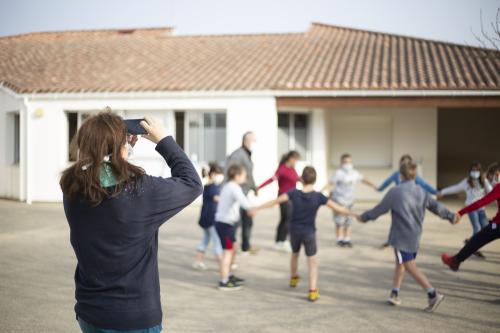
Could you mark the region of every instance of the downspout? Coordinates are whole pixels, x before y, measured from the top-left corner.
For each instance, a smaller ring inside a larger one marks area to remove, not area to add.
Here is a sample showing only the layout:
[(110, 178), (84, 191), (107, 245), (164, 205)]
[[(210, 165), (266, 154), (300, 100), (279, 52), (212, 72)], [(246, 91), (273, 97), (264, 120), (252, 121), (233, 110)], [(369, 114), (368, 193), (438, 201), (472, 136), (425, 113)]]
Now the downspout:
[(25, 95), (23, 98), (23, 106), (21, 114), (21, 147), (23, 150), (21, 153), (20, 167), (21, 179), (20, 183), (21, 191), (21, 200), (26, 201), (26, 203), (31, 204), (32, 202), (31, 192), (30, 185), (30, 164), (29, 157), (31, 153), (31, 138), (30, 123), (28, 105), (28, 99)]

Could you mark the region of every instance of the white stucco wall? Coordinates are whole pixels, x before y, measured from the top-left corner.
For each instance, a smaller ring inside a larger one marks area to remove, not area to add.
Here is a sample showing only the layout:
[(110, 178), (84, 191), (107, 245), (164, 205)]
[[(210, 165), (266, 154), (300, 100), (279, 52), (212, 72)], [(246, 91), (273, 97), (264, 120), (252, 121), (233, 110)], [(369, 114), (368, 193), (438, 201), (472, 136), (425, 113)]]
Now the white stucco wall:
[(20, 164), (13, 164), (12, 158), (13, 152), (13, 135), (14, 137), (12, 122), (13, 113), (16, 112), (20, 113), (22, 110), (22, 101), (15, 98), (0, 88), (0, 197), (6, 198), (17, 199), (21, 198), (21, 181)]
[[(152, 115), (163, 120), (169, 132), (175, 136), (174, 110), (225, 110), (227, 114), (227, 154), (241, 145), (242, 134), (248, 130), (256, 132), (258, 145), (254, 155), (255, 168), (254, 175), (258, 183), (272, 174), (276, 167), (277, 159), (277, 120), (275, 99), (270, 97), (246, 97), (205, 98), (184, 97), (186, 98), (128, 99), (107, 99), (103, 100), (65, 99), (28, 100), (26, 113), (29, 121), (28, 149), (29, 163), (26, 171), (28, 188), (26, 201), (60, 201), (62, 196), (58, 183), (61, 171), (70, 164), (67, 160), (68, 148), (68, 126), (65, 111), (92, 111), (101, 110), (107, 106), (119, 110), (128, 110), (121, 114), (129, 119), (143, 115)], [(154, 150), (154, 145), (143, 139), (134, 150), (133, 161), (142, 166), (151, 174), (160, 175), (169, 175), (169, 170), (165, 168), (162, 160)]]
[[(437, 110), (433, 108), (390, 108), (386, 109), (378, 108), (354, 108), (350, 109), (326, 110), (326, 120), (328, 124), (328, 155), (327, 159), (329, 176), (337, 166), (337, 159), (333, 159), (332, 152), (332, 147), (340, 142), (344, 148), (349, 146), (348, 138), (339, 137), (331, 130), (333, 122), (344, 117), (363, 116), (390, 118), (392, 133), (392, 142), (391, 146), (392, 162), (390, 166), (370, 167), (358, 167), (365, 177), (378, 185), (394, 170), (398, 168), (400, 155), (408, 153), (418, 162), (421, 174), (431, 185), (435, 186), (437, 178)], [(363, 185), (357, 185), (356, 196), (361, 200), (378, 200), (382, 195)], [(363, 135), (376, 135), (376, 133), (363, 133)], [(356, 156), (353, 156), (355, 167), (356, 165)], [(374, 151), (366, 151), (368, 155)]]

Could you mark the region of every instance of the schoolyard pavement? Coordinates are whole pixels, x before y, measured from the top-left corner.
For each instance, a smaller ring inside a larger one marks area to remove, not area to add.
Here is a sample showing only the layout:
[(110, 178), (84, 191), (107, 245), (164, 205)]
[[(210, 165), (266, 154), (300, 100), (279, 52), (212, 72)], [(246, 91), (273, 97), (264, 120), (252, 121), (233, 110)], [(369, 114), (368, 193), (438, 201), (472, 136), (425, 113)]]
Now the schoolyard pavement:
[[(319, 266), (319, 284), (322, 298), (316, 303), (306, 301), (306, 278), (295, 291), (287, 288), (289, 255), (273, 251), (273, 239), (279, 209), (272, 209), (257, 216), (253, 234), (254, 244), (262, 249), (257, 256), (238, 256), (239, 269), (237, 274), (247, 279), (245, 290), (227, 293), (216, 290), (217, 266), (210, 253), (207, 262), (209, 269), (204, 272), (195, 271), (191, 268), (196, 246), (202, 234), (197, 224), (199, 208), (193, 205), (161, 227), (159, 250), (159, 263), (165, 332), (274, 332), (498, 332), (500, 328), (500, 241), (491, 244), (484, 249), (486, 260), (474, 258), (466, 262), (459, 273), (451, 272), (440, 263), (441, 251), (455, 252), (472, 230), (466, 217), (459, 226), (452, 227), (449, 223), (427, 214), (422, 242), (417, 262), (437, 288), (447, 297), (435, 314), (427, 314), (422, 311), (426, 304), (426, 296), (408, 275), (405, 279), (401, 293), (403, 305), (397, 308), (386, 305), (385, 301), (390, 291), (394, 258), (391, 249), (382, 250), (377, 247), (386, 240), (389, 222), (388, 215), (374, 223), (354, 225), (354, 249), (345, 249), (334, 246), (334, 227), (329, 209), (323, 207), (318, 214)], [(76, 261), (69, 242), (69, 232), (61, 204), (27, 204), (0, 200), (0, 332), (40, 332), (63, 333), (79, 332), (73, 309), (74, 303), (73, 275)], [(302, 256), (300, 271), (303, 278), (307, 276), (305, 261)], [(370, 202), (357, 205), (356, 210), (371, 207)], [(451, 204), (451, 208), (457, 209), (458, 204)]]

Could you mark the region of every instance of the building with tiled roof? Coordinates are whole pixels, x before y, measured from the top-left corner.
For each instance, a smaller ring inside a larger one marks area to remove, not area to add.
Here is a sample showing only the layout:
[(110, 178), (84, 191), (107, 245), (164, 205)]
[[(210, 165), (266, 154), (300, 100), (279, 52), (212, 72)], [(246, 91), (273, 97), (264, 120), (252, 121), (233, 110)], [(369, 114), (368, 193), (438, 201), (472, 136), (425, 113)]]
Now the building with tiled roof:
[[(450, 43), (314, 23), (304, 33), (180, 36), (171, 28), (100, 30), (32, 33), (0, 38), (0, 130), (8, 136), (0, 145), (0, 185), (0, 196), (27, 200), (60, 200), (61, 196), (57, 183), (60, 171), (69, 164), (69, 141), (77, 128), (88, 115), (109, 106), (125, 117), (141, 117), (149, 113), (161, 118), (195, 163), (200, 166), (212, 160), (223, 162), (225, 156), (239, 145), (241, 135), (248, 130), (254, 130), (259, 138), (259, 148), (254, 155), (257, 180), (272, 174), (281, 153), (293, 148), (302, 153), (303, 164), (310, 163), (317, 167), (320, 181), (326, 181), (328, 174), (337, 167), (339, 154), (350, 151), (359, 168), (373, 181), (380, 181), (395, 167), (401, 153), (412, 153), (419, 163), (423, 176), (433, 185), (443, 186), (464, 176), (469, 161), (475, 159), (488, 163), (499, 159), (498, 150), (491, 142), (496, 142), (494, 125), (500, 120), (500, 52)], [(168, 174), (168, 170), (147, 143), (140, 143), (136, 150), (135, 162), (155, 174)], [(378, 195), (359, 189), (360, 198), (373, 199)]]

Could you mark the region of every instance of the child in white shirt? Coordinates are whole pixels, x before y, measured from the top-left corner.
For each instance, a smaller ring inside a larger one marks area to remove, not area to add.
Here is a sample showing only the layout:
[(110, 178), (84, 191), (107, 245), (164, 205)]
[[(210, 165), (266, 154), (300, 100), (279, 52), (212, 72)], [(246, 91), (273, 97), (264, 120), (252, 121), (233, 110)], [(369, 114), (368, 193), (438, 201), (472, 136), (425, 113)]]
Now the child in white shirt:
[[(373, 183), (366, 179), (365, 179), (363, 175), (353, 167), (352, 156), (346, 153), (341, 156), (341, 166), (334, 174), (327, 185), (322, 189), (324, 190), (331, 189), (331, 199), (335, 202), (349, 209), (351, 209), (355, 201), (354, 192), (355, 185), (360, 182), (375, 189), (377, 188)], [(351, 236), (351, 232), (352, 216), (341, 214), (334, 212), (334, 220), (336, 224), (336, 231), (337, 245), (343, 247), (352, 247)]]

